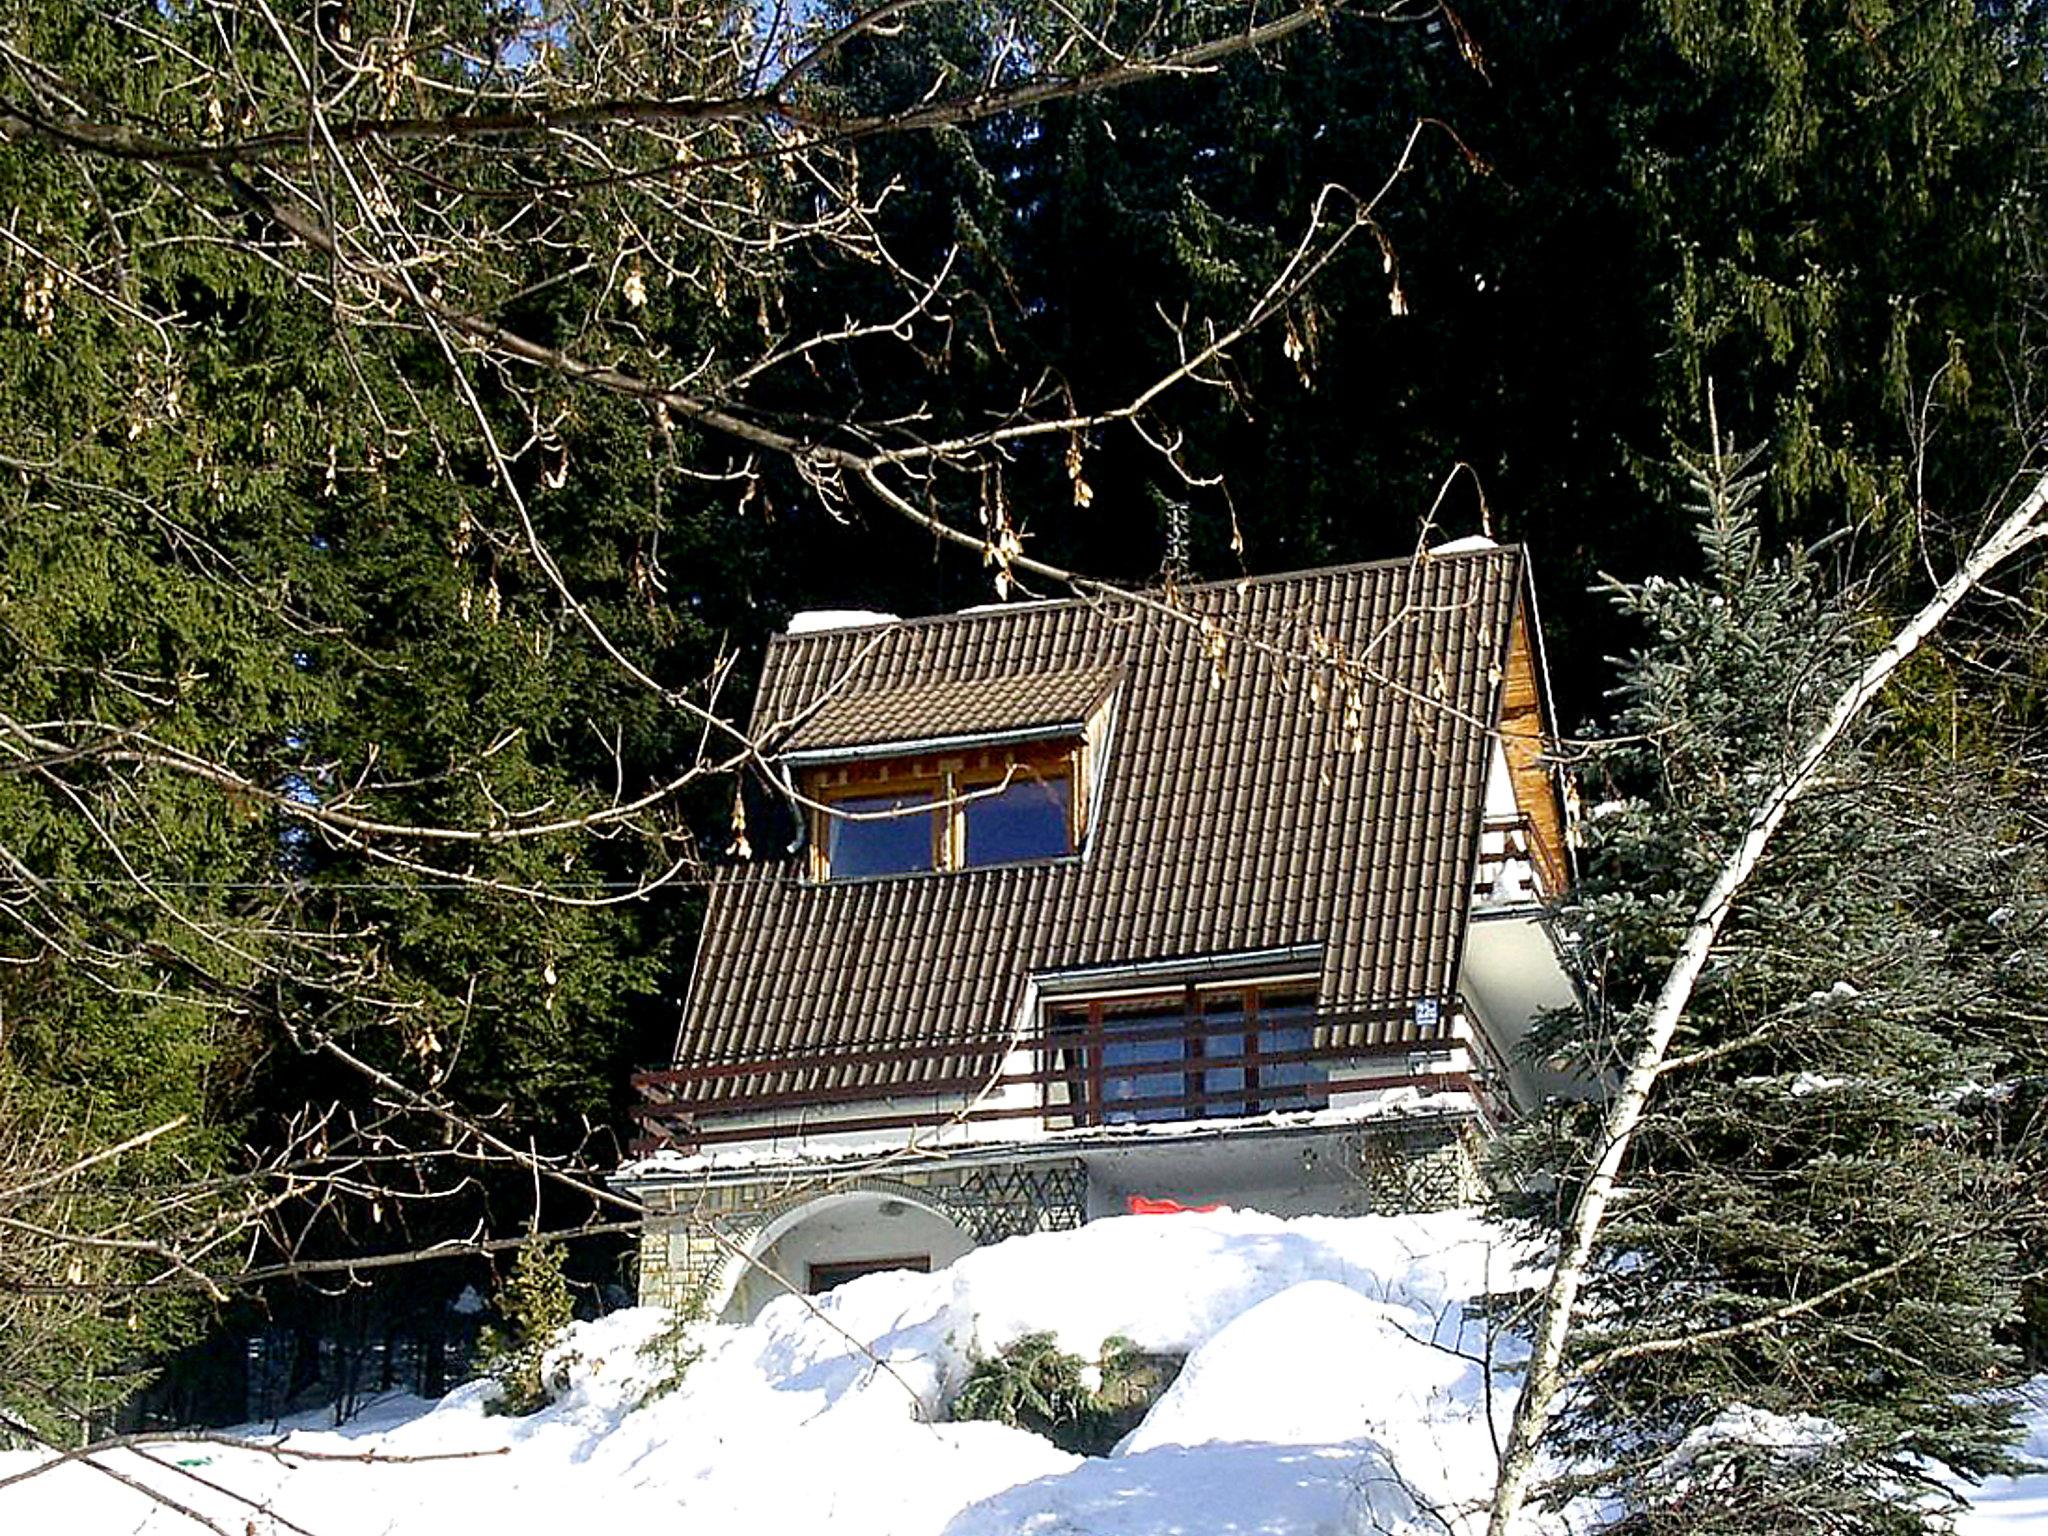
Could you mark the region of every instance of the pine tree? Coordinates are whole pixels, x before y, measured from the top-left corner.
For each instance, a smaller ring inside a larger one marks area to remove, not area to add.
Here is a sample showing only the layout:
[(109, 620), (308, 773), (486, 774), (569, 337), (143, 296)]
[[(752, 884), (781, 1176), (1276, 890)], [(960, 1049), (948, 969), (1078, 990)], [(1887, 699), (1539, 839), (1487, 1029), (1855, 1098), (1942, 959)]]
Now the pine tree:
[[(1570, 1359), (1579, 1379), (1552, 1446), (1566, 1469), (1551, 1495), (1594, 1497), (1630, 1532), (1910, 1531), (1931, 1527), (1928, 1462), (1976, 1477), (2008, 1465), (2022, 1250), (2040, 1215), (2028, 1085), (2042, 1054), (2022, 1020), (2048, 987), (2041, 960), (2048, 887), (2009, 786), (1974, 764), (1941, 760), (1893, 720), (1879, 719), (1830, 759), (1829, 781), (1794, 810), (1730, 919), (1694, 997), (1603, 1230)], [(1586, 771), (1592, 814), (1582, 891), (1570, 918), (1589, 991), (1586, 1016), (1557, 1021), (1547, 1043), (1597, 1081), (1629, 1052), (1681, 933), (1767, 780), (1789, 759), (1869, 644), (1867, 610), (1832, 594), (1816, 559), (1767, 556), (1754, 519), (1760, 477), (1718, 457), (1697, 463), (1704, 578), (1618, 588), (1615, 599), (1647, 639), (1623, 664), (1614, 738)], [(1521, 1173), (1585, 1166), (1586, 1108), (1560, 1109), (1516, 1142)], [(1518, 1203), (1540, 1226), (1565, 1208), (1572, 1189)]]

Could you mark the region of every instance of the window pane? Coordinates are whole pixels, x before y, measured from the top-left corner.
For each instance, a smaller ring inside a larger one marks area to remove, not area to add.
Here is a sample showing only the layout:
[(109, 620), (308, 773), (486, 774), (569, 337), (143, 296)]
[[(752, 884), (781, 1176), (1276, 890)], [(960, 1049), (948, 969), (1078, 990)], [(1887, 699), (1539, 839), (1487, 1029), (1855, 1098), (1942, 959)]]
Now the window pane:
[(966, 838), (965, 864), (977, 866), (1063, 856), (1070, 852), (1068, 829), (1069, 780), (1065, 776), (1030, 778), (1019, 776), (1000, 792), (967, 799), (964, 804)]
[[(1307, 1051), (1313, 1044), (1313, 995), (1275, 993), (1262, 999), (1258, 1048), (1261, 1053), (1289, 1053)], [(1305, 1088), (1321, 1079), (1319, 1066), (1312, 1062), (1287, 1062), (1262, 1066), (1258, 1074), (1262, 1090), (1279, 1089), (1280, 1093), (1261, 1091), (1261, 1104), (1266, 1109), (1303, 1107), (1312, 1102)]]
[(1102, 1119), (1106, 1124), (1183, 1119), (1185, 1110), (1166, 1104), (1126, 1110), (1117, 1106), (1128, 1101), (1182, 1097), (1187, 1087), (1182, 1065), (1188, 1048), (1184, 1033), (1174, 1033), (1165, 1038), (1130, 1039), (1132, 1033), (1156, 1034), (1185, 1028), (1185, 1016), (1179, 1007), (1154, 1004), (1110, 1005), (1104, 1009), (1102, 1060)]
[(929, 809), (915, 811), (910, 808), (931, 806), (933, 800), (929, 791), (903, 795), (849, 798), (833, 802), (829, 819), (827, 862), (833, 879), (923, 871), (933, 869), (933, 820)]
[(1245, 1048), (1241, 994), (1210, 992), (1203, 997), (1201, 1053), (1207, 1063), (1236, 1062), (1232, 1065), (1210, 1065), (1203, 1075), (1202, 1082), (1207, 1101), (1195, 1112), (1204, 1117), (1235, 1117), (1247, 1112), (1242, 1096), (1247, 1078), (1241, 1061)]

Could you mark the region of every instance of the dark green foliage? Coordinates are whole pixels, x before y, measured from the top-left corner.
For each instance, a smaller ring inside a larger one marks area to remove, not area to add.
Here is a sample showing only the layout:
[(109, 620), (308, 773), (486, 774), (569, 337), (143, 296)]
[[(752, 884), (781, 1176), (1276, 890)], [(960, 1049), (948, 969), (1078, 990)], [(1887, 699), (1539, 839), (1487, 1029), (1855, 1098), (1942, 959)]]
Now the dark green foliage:
[(520, 1249), (510, 1276), (495, 1301), (500, 1323), (486, 1327), (480, 1338), (479, 1365), (501, 1389), (492, 1405), (493, 1411), (513, 1415), (531, 1414), (552, 1400), (552, 1389), (544, 1371), (544, 1356), (574, 1319), (574, 1303), (564, 1271), (565, 1253), (558, 1243), (534, 1243)]
[(639, 1400), (643, 1406), (675, 1391), (703, 1354), (702, 1346), (697, 1341), (698, 1327), (704, 1321), (701, 1299), (693, 1298), (689, 1304), (678, 1308), (669, 1323), (649, 1338), (640, 1348), (641, 1359), (655, 1369), (655, 1374)]
[[(1513, 0), (1394, 27), (1351, 13), (1289, 46), (1282, 70), (1239, 59), (1182, 88), (1138, 90), (877, 149), (908, 190), (883, 211), (892, 244), (913, 269), (933, 272), (956, 245), (957, 323), (941, 352), (871, 346), (831, 381), (960, 426), (1014, 407), (1019, 373), (1086, 410), (1129, 400), (1179, 359), (1171, 319), (1199, 334), (1233, 323), (1285, 265), (1324, 186), (1374, 195), (1424, 120), (1405, 169), (1373, 211), (1380, 240), (1361, 235), (1279, 319), (1232, 348), (1218, 389), (1186, 388), (1150, 402), (1144, 422), (1153, 442), (1176, 442), (1191, 483), (1133, 430), (1110, 426), (1079, 443), (1092, 499), (1076, 506), (1059, 444), (1011, 460), (1003, 489), (1043, 555), (1135, 579), (1160, 569), (1176, 504), (1186, 507), (1194, 569), (1208, 577), (1406, 553), (1432, 509), (1439, 532), (1493, 531), (1532, 544), (1567, 711), (1591, 710), (1614, 617), (1584, 592), (1596, 573), (1683, 569), (1690, 543), (1661, 478), (1672, 424), (1703, 419), (1710, 389), (1724, 426), (1770, 446), (1776, 468), (1762, 512), (1769, 524), (1808, 537), (1864, 519), (1903, 555), (1926, 513), (1969, 514), (1998, 486), (2041, 410), (2028, 318), (2039, 304), (2044, 71), (2039, 12), (2022, 6)], [(975, 7), (911, 16), (904, 45), (849, 55), (847, 91), (884, 100), (913, 43), (970, 74), (997, 50), (1000, 25)], [(984, 573), (938, 568), (908, 540), (887, 585), (929, 605), (981, 596)], [(821, 316), (860, 310), (879, 278), (854, 271), (818, 286)], [(939, 487), (966, 527), (992, 490), (977, 477)]]
[(1136, 1426), (1178, 1373), (1179, 1359), (1142, 1353), (1127, 1339), (1116, 1335), (1104, 1340), (1096, 1362), (1062, 1350), (1052, 1333), (1030, 1333), (1017, 1338), (992, 1357), (977, 1359), (949, 1410), (955, 1420), (989, 1420), (1029, 1430), (1078, 1455), (1103, 1455)]
[[(1883, 1532), (1934, 1529), (1934, 1515), (1909, 1500), (1930, 1460), (1975, 1477), (2010, 1465), (2020, 1282), (2040, 1216), (2038, 1130), (2025, 1103), (2043, 1051), (2029, 1018), (2047, 993), (2048, 878), (2027, 825), (2032, 803), (1977, 765), (1915, 752), (1905, 768), (1880, 753), (1896, 724), (1880, 715), (1830, 761), (1825, 782), (1797, 805), (1730, 917), (1676, 1038), (1600, 1242), (1571, 1359), (1585, 1373), (1552, 1446), (1570, 1469), (1552, 1491), (1613, 1499), (1631, 1532)], [(1818, 561), (1767, 555), (1751, 511), (1760, 483), (1723, 457), (1697, 464), (1705, 577), (1618, 589), (1616, 599), (1647, 637), (1623, 665), (1612, 744), (1582, 770), (1592, 813), (1579, 900), (1567, 917), (1590, 988), (1588, 1017), (1558, 1020), (1545, 1044), (1597, 1080), (1628, 1057), (1687, 922), (1769, 781), (1789, 760), (1884, 627), (1855, 602), (1835, 597)], [(1598, 1105), (1562, 1107), (1516, 1140), (1517, 1171), (1545, 1193), (1516, 1202), (1541, 1230), (1560, 1219), (1586, 1155)], [(1826, 1424), (1785, 1447), (1741, 1430), (1702, 1446), (1722, 1414), (1748, 1412)]]
[[(629, 678), (565, 612), (483, 449), (481, 427), (441, 352), (416, 327), (377, 325), (301, 286), (269, 232), (142, 164), (74, 156), (11, 138), (0, 150), (0, 203), (23, 238), (0, 249), (0, 1048), (0, 1143), (11, 1178), (46, 1173), (175, 1120), (150, 1144), (1, 1215), (138, 1242), (84, 1253), (63, 1240), (0, 1243), (0, 1406), (47, 1431), (99, 1422), (155, 1357), (206, 1322), (209, 1281), (287, 1259), (400, 1250), (526, 1218), (531, 1184), (441, 1160), (450, 1132), (324, 1051), (328, 1044), (546, 1154), (569, 1152), (597, 1128), (593, 1160), (607, 1160), (631, 1068), (666, 1052), (670, 993), (697, 904), (681, 882), (658, 901), (626, 901), (633, 884), (689, 863), (691, 796), (658, 797), (647, 813), (587, 832), (576, 818), (675, 777), (698, 741), (667, 699)], [(681, 691), (710, 668), (721, 628), (748, 611), (749, 550), (725, 523), (729, 499), (678, 473), (638, 404), (547, 386), (533, 443), (534, 401), (477, 367), (470, 380), (545, 549), (614, 641)], [(255, 114), (303, 107), (275, 39), (257, 25), (172, 5), (135, 19), (69, 3), (22, 13), (13, 39), (95, 108), (181, 134), (206, 121), (191, 61), (229, 59)], [(603, 275), (587, 273), (510, 307), (550, 339), (581, 325)], [(647, 305), (674, 346), (702, 347), (725, 321), (655, 287)], [(286, 1153), (299, 1176), (349, 1169), (348, 1197), (271, 1210)], [(490, 32), (492, 6), (409, 9), (423, 36)], [(386, 833), (310, 828), (290, 805), (339, 807)], [(541, 275), (547, 257), (526, 251), (492, 272), (516, 285)], [(396, 1185), (373, 1197), (351, 1158), (368, 1151)], [(564, 824), (548, 838), (493, 837), (536, 821)], [(428, 47), (424, 67), (462, 72), (458, 54)], [(393, 19), (374, 5), (352, 12), (366, 30)]]

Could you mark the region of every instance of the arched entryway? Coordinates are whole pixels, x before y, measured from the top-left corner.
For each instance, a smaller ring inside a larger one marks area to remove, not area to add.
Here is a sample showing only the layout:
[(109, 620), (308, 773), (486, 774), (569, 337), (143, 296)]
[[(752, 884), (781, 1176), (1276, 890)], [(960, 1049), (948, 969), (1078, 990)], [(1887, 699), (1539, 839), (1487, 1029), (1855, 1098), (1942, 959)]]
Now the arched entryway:
[(941, 1207), (907, 1188), (861, 1187), (801, 1200), (766, 1220), (745, 1246), (745, 1257), (735, 1254), (723, 1267), (708, 1310), (725, 1322), (746, 1321), (789, 1288), (808, 1293), (826, 1289), (857, 1274), (885, 1268), (941, 1269), (975, 1247), (973, 1239)]

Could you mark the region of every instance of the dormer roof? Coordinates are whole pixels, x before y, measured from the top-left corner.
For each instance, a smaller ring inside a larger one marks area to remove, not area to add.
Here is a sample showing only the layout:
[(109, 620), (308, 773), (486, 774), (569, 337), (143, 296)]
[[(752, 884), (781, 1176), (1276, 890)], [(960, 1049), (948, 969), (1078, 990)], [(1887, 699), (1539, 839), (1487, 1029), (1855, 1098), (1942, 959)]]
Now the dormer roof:
[[(917, 752), (933, 742), (1011, 740), (1079, 733), (1114, 686), (1120, 671), (1115, 667), (1028, 670), (927, 681), (893, 675), (886, 662), (848, 672), (837, 689), (824, 679), (822, 692), (810, 695), (778, 678), (778, 689), (788, 706), (804, 711), (796, 727), (779, 746), (784, 759)], [(899, 651), (895, 655), (914, 664), (914, 653)], [(771, 705), (764, 690), (762, 705)]]

